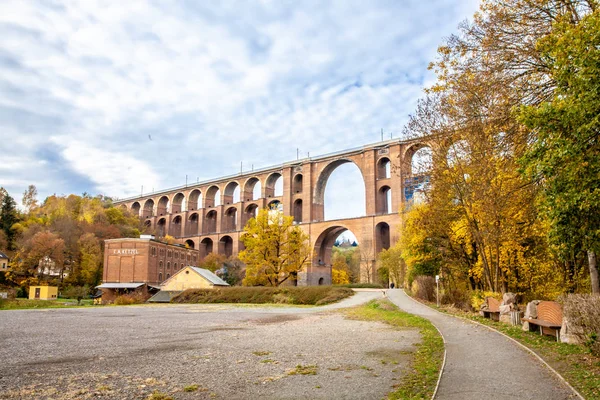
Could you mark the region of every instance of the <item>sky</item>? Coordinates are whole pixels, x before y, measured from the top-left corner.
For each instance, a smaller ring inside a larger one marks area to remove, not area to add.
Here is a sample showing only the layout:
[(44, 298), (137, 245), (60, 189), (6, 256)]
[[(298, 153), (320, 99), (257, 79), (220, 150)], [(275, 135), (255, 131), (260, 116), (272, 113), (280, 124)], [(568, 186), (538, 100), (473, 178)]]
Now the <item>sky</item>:
[[(51, 194), (90, 193), (122, 198), (145, 192), (181, 185), (188, 181), (204, 180), (237, 173), (242, 169), (267, 167), (296, 159), (296, 154), (313, 156), (378, 142), (382, 133), (398, 138), (424, 87), (432, 83), (435, 76), (426, 69), (444, 38), (455, 32), (460, 22), (471, 17), (478, 7), (478, 0), (380, 0), (300, 1), (272, 0), (237, 1), (153, 0), (101, 1), (3, 0), (0, 4), (0, 182), (18, 202), (29, 184), (37, 185), (40, 200)], [(350, 168), (347, 173), (334, 172), (325, 192), (330, 218), (359, 214), (361, 205), (348, 205), (349, 194), (365, 189), (359, 175)]]

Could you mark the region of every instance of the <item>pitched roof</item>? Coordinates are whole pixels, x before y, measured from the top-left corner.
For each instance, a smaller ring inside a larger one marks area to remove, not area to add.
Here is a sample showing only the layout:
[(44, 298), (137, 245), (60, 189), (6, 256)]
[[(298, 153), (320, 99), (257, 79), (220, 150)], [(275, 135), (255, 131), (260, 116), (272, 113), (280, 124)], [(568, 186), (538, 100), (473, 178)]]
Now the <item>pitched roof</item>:
[(104, 283), (95, 287), (100, 289), (104, 288), (109, 289), (134, 289), (139, 287), (145, 284), (146, 283)]
[(0, 258), (4, 258), (9, 259), (9, 257), (4, 253), (0, 251)]
[(210, 282), (215, 285), (224, 286), (228, 286), (230, 285), (215, 274), (209, 270), (197, 267), (190, 266), (190, 268), (202, 276)]
[(195, 272), (214, 285), (221, 286), (229, 286), (229, 284), (220, 278), (212, 272), (206, 269), (201, 268), (192, 266), (187, 266), (182, 268), (170, 277), (161, 283), (161, 287), (164, 287), (166, 284), (168, 282), (188, 268)]
[(166, 303), (170, 302), (172, 298), (176, 296), (178, 294), (183, 293), (180, 291), (160, 291), (157, 293), (149, 299), (148, 298), (148, 302), (155, 302)]

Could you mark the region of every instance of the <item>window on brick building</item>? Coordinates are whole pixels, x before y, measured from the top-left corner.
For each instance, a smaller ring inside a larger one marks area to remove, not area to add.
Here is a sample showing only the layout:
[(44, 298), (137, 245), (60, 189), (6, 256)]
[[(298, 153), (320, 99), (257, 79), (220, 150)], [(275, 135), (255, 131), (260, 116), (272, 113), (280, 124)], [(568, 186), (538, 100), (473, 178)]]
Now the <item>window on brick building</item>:
[(167, 270), (170, 270), (171, 264), (170, 266), (170, 262), (167, 262)]
[(162, 273), (159, 273), (158, 277), (158, 281), (161, 282), (162, 282)]

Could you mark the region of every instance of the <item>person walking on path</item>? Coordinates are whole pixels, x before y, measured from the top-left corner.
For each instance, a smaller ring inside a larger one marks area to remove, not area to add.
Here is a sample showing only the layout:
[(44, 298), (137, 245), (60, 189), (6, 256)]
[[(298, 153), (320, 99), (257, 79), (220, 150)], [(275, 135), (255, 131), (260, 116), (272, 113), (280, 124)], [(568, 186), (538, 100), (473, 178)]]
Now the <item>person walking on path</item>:
[(421, 316), (431, 321), (443, 335), (446, 349), (446, 362), (435, 399), (492, 399), (496, 400), (511, 399), (537, 399), (552, 400), (581, 398), (536, 358), (506, 337), (486, 328), (455, 317), (443, 314), (412, 299), (399, 289), (389, 289), (387, 298), (404, 311)]

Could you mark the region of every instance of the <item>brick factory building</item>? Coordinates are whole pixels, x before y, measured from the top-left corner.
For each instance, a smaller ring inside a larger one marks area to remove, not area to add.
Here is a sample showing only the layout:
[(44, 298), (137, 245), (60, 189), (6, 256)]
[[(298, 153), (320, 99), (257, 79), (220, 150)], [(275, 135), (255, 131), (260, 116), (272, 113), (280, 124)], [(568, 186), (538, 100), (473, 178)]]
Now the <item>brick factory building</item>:
[(179, 245), (171, 245), (156, 240), (151, 236), (144, 235), (139, 238), (130, 238), (105, 240), (103, 283), (97, 287), (103, 291), (102, 302), (112, 302), (118, 295), (135, 292), (147, 295), (159, 289), (161, 283), (186, 266), (198, 266), (200, 256), (198, 251)]

